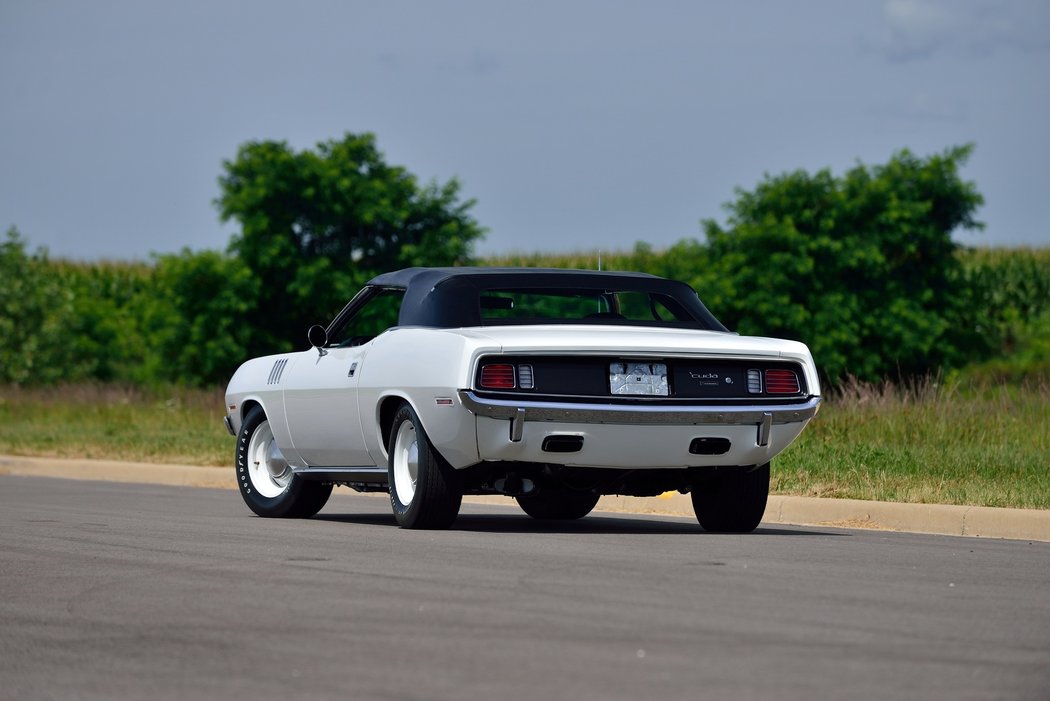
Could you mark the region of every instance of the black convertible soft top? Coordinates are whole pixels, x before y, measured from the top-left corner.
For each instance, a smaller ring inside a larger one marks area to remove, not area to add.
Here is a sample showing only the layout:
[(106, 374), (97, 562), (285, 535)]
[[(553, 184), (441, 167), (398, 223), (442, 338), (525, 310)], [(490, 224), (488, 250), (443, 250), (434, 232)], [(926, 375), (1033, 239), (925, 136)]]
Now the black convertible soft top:
[(452, 268), (410, 268), (379, 275), (368, 283), (369, 287), (405, 289), (399, 317), (399, 326), (421, 326), (443, 328), (458, 328), (482, 325), (479, 300), (484, 291), (507, 289), (547, 289), (593, 291), (631, 291), (664, 295), (675, 300), (695, 318), (700, 328), (719, 331), (728, 331), (704, 306), (695, 292), (687, 284), (644, 273), (540, 268), (484, 267), (456, 267)]

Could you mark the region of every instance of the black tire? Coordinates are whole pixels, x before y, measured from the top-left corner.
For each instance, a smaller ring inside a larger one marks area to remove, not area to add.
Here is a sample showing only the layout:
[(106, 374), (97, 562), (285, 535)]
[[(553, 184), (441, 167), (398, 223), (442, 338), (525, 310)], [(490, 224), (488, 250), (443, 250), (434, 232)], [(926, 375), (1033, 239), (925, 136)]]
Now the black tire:
[(539, 520), (574, 520), (582, 518), (591, 512), (599, 500), (600, 495), (588, 492), (565, 489), (542, 490), (536, 494), (516, 497), (518, 504), (527, 515)]
[(267, 455), (279, 462), (280, 456), (271, 454), (272, 433), (269, 428), (267, 417), (261, 407), (255, 407), (246, 416), (238, 436), (235, 457), (235, 465), (240, 494), (249, 508), (259, 516), (273, 518), (308, 518), (316, 514), (327, 503), (334, 485), (305, 480), (289, 472), (283, 473), (275, 478), (268, 469)]
[[(391, 505), (395, 518), (400, 526), (407, 529), (442, 529), (450, 527), (458, 515), (462, 500), (462, 491), (456, 471), (434, 450), (416, 414), (409, 405), (403, 403), (395, 413), (388, 441), (388, 480)], [(413, 459), (415, 472), (413, 476)]]
[(712, 478), (697, 483), (693, 487), (691, 496), (696, 517), (703, 530), (719, 533), (746, 533), (755, 530), (761, 521), (767, 502), (770, 477), (770, 463), (752, 468), (720, 468)]

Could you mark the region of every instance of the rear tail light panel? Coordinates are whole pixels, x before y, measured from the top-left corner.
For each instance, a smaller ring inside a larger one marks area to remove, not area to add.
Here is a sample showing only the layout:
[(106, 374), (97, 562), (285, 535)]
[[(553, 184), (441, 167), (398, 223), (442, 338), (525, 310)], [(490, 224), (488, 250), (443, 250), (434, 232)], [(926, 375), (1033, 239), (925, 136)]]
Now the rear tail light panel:
[[(583, 402), (598, 399), (615, 403), (705, 403), (733, 402), (752, 403), (792, 401), (807, 394), (808, 386), (803, 367), (794, 361), (695, 357), (654, 357), (646, 359), (605, 355), (585, 356), (499, 355), (481, 358), (475, 370), (473, 385), (477, 391), (494, 395), (526, 395), (535, 400)], [(667, 392), (649, 396), (616, 394), (610, 388), (610, 369), (614, 363), (638, 362), (644, 361), (667, 368), (664, 372)]]

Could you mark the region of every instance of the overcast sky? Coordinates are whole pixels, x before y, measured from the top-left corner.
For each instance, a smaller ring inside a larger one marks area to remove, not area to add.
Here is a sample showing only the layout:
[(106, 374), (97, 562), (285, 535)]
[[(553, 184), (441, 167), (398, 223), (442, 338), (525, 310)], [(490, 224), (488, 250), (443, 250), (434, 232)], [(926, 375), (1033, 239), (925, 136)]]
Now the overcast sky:
[(388, 161), (405, 166), (423, 179), (459, 177), (464, 196), (478, 199), (473, 214), (489, 231), (479, 253), (629, 249), (638, 240), (661, 247), (700, 234), (700, 218), (724, 219), (722, 204), (734, 198), (734, 187), (753, 188), (765, 173), (882, 163), (902, 147), (924, 156), (973, 141), (977, 149), (963, 172), (987, 199), (979, 214), (988, 231), (961, 239), (968, 243), (1050, 245), (1050, 1), (933, 0), (666, 2), (497, 2), (493, 0), (348, 2), (181, 0), (177, 2), (0, 0), (0, 228), (16, 225), (33, 247), (45, 245), (56, 258), (145, 258), (152, 252), (225, 247), (234, 225), (220, 225), (214, 205), (221, 166), (245, 140), (277, 139), (302, 149), (349, 132), (373, 131)]

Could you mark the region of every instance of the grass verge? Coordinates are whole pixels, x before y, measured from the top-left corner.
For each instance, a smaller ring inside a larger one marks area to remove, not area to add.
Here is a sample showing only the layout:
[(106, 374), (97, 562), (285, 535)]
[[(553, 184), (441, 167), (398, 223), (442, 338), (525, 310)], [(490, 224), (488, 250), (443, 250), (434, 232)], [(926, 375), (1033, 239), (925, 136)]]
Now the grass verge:
[(821, 411), (800, 439), (774, 462), (772, 491), (784, 494), (906, 502), (1050, 509), (1050, 421), (1050, 385), (1045, 380), (1017, 385), (941, 385), (931, 380), (910, 387), (849, 383), (827, 399)]
[[(930, 381), (911, 386), (849, 384), (827, 398), (821, 411), (796, 443), (773, 463), (773, 493), (908, 502), (1050, 509), (1050, 421), (1050, 383), (1044, 381), (1017, 386), (943, 385)], [(233, 440), (222, 426), (223, 399), (220, 390), (148, 389), (102, 385), (77, 385), (44, 389), (3, 388), (0, 392), (0, 454), (223, 466), (232, 464)]]
[(79, 384), (40, 389), (4, 388), (0, 391), (0, 454), (70, 458), (81, 458), (196, 465), (232, 465), (234, 443), (222, 424), (224, 399), (221, 391), (178, 388), (152, 389), (113, 385)]

